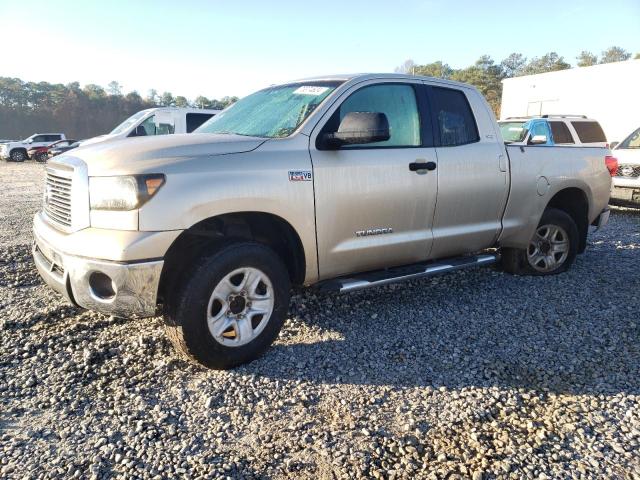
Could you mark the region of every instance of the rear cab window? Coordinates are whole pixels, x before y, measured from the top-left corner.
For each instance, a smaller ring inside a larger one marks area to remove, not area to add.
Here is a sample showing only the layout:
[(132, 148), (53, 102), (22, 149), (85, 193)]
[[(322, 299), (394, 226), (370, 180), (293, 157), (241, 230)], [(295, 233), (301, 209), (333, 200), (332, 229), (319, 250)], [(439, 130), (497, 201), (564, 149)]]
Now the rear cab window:
[(606, 137), (599, 123), (594, 121), (573, 121), (571, 123), (576, 132), (581, 143), (606, 143)]
[(431, 87), (431, 100), (436, 128), (436, 139), (439, 140), (439, 146), (444, 146), (448, 147), (464, 145), (477, 142), (479, 141), (479, 133), (475, 118), (470, 105), (463, 91), (450, 88), (438, 87)]

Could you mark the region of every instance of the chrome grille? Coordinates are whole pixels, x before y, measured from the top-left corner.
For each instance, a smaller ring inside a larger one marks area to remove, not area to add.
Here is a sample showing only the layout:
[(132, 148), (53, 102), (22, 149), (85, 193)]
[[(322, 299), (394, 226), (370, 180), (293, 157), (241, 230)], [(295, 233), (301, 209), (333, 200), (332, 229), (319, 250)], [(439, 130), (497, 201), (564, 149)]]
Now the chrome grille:
[(629, 178), (636, 178), (640, 177), (640, 165), (629, 165), (623, 164), (618, 166), (616, 173), (616, 177)]
[(51, 221), (67, 227), (72, 227), (71, 203), (72, 179), (61, 175), (60, 173), (53, 170), (47, 169), (45, 184), (44, 207), (44, 212)]

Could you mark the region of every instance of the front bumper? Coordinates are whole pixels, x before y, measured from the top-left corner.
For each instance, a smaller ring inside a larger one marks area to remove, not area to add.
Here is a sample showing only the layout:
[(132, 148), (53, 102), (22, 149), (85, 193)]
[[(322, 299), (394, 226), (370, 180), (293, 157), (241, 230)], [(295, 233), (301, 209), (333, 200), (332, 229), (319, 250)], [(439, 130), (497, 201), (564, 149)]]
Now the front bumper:
[[(164, 261), (160, 260), (128, 262), (97, 260), (65, 254), (54, 249), (34, 231), (33, 258), (39, 273), (47, 285), (64, 296), (70, 302), (84, 308), (119, 317), (150, 317), (157, 314), (157, 299), (158, 287)], [(105, 274), (110, 280), (105, 287)]]

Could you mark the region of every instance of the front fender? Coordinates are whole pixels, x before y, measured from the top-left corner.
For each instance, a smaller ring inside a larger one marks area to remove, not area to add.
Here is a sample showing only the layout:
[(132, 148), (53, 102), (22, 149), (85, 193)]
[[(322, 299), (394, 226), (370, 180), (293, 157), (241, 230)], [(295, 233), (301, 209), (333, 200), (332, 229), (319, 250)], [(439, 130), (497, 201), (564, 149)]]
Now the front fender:
[[(308, 275), (317, 274), (317, 258), (315, 228), (314, 195), (311, 164), (306, 142), (301, 142), (305, 148), (292, 148), (291, 142), (269, 141), (257, 151), (204, 158), (169, 166), (165, 170), (166, 182), (153, 199), (141, 208), (139, 214), (139, 229), (143, 231), (185, 230), (206, 219), (229, 213), (258, 212), (275, 215), (288, 222), (299, 235), (304, 250)], [(309, 172), (308, 180), (290, 181), (289, 171), (300, 171)]]

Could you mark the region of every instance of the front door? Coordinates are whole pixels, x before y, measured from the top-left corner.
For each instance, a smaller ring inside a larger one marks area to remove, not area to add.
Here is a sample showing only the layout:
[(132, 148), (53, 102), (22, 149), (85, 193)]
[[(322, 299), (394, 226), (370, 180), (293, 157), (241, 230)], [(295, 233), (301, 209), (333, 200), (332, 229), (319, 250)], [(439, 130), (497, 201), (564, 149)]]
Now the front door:
[[(314, 177), (319, 273), (321, 279), (397, 265), (409, 264), (428, 258), (432, 242), (431, 228), (437, 193), (437, 170), (410, 169), (410, 163), (437, 162), (430, 122), (420, 118), (426, 106), (426, 90), (420, 82), (377, 82), (363, 82), (345, 92), (314, 130), (310, 140), (310, 148)], [(322, 150), (317, 140), (322, 134), (335, 132), (342, 118), (349, 112), (377, 112), (385, 114), (389, 122), (391, 135), (389, 140), (370, 144), (344, 146), (337, 150)]]

